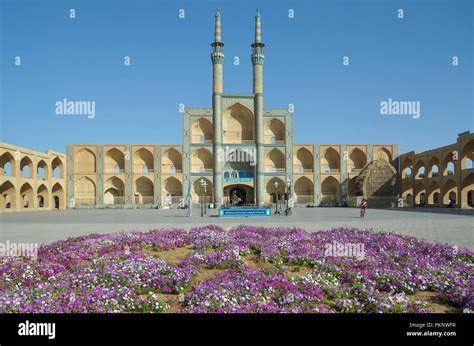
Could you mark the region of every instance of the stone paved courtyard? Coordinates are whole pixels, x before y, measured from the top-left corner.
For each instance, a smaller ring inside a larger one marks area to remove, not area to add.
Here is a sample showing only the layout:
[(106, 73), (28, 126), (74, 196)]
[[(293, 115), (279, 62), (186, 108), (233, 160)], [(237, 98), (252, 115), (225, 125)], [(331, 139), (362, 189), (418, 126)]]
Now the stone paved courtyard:
[(0, 241), (49, 243), (53, 241), (86, 234), (138, 230), (142, 231), (154, 228), (174, 227), (189, 228), (199, 225), (217, 224), (227, 228), (241, 224), (249, 224), (265, 226), (296, 226), (310, 231), (323, 230), (343, 226), (378, 230), (393, 231), (403, 234), (424, 238), (430, 241), (445, 242), (474, 249), (474, 213), (468, 212), (456, 214), (457, 210), (441, 210), (444, 212), (426, 212), (394, 209), (388, 210), (369, 209), (365, 219), (359, 218), (359, 209), (347, 208), (295, 208), (292, 215), (288, 217), (283, 216), (236, 218), (229, 217), (219, 218), (214, 210), (208, 210), (208, 215), (201, 219), (199, 208), (195, 207), (192, 218), (186, 217), (187, 210), (151, 210), (137, 209), (115, 210), (111, 209), (99, 210), (75, 210), (47, 212), (0, 214)]

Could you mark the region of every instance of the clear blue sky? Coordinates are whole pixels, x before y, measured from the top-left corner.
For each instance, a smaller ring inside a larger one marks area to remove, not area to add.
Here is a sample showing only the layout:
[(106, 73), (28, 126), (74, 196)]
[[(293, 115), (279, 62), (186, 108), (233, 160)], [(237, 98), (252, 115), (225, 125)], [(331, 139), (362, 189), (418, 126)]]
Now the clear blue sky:
[[(224, 92), (250, 93), (252, 89), (250, 46), (253, 40), (255, 7), (261, 8), (263, 40), (267, 46), (264, 70), (265, 108), (286, 108), (289, 103), (295, 104), (295, 143), (400, 143), (402, 153), (411, 150), (421, 151), (455, 142), (458, 132), (473, 130), (473, 0), (348, 1), (327, 0), (321, 1), (120, 1), (115, 0), (45, 1), (0, 0), (1, 104), (0, 140), (41, 151), (49, 149), (65, 152), (67, 143), (146, 143), (169, 144), (182, 143), (182, 118), (177, 108), (181, 103), (188, 107), (211, 107), (212, 66), (210, 59), (210, 44), (213, 39), (215, 7), (220, 6), (226, 59), (224, 65)], [(96, 118), (55, 115), (55, 102), (64, 98), (75, 100), (92, 100), (96, 102)], [(380, 115), (380, 102), (388, 99), (421, 101), (421, 117)], [(123, 56), (131, 56), (131, 66), (123, 66)], [(397, 19), (398, 8), (405, 9), (405, 19)], [(76, 9), (76, 20), (69, 19), (69, 8)], [(451, 66), (452, 56), (459, 56), (459, 66)], [(295, 9), (295, 19), (288, 19), (288, 8)], [(350, 59), (350, 66), (343, 66), (342, 59), (346, 54)], [(240, 56), (240, 66), (233, 66), (233, 56)], [(185, 9), (185, 19), (178, 19), (178, 10)], [(14, 66), (15, 56), (21, 56), (21, 66)]]

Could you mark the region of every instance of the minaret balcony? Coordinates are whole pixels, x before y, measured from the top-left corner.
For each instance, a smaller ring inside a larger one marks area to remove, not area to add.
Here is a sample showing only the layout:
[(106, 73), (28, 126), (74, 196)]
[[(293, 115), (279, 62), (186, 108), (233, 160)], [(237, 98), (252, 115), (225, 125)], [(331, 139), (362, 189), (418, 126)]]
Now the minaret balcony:
[(211, 59), (214, 64), (222, 64), (224, 60), (224, 44), (221, 42), (214, 42), (211, 44), (212, 48), (211, 55)]
[(212, 53), (220, 53), (224, 54), (224, 44), (221, 42), (214, 42), (211, 44), (212, 48)]
[(252, 47), (252, 54), (255, 55), (264, 55), (264, 44), (262, 43), (255, 43), (251, 45)]
[(257, 64), (263, 65), (264, 61), (265, 58), (263, 54), (252, 54), (251, 59), (252, 57), (252, 62), (254, 65)]
[(211, 59), (214, 65), (215, 64), (222, 64), (224, 60), (224, 54), (219, 52), (212, 52), (211, 55)]

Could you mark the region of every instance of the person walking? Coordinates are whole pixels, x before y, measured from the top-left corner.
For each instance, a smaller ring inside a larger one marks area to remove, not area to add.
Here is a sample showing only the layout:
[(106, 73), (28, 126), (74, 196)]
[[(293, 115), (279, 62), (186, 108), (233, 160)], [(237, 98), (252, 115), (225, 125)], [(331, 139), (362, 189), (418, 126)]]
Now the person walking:
[(366, 210), (368, 206), (368, 202), (365, 198), (363, 199), (362, 200), (360, 206), (360, 217), (363, 218), (365, 217)]

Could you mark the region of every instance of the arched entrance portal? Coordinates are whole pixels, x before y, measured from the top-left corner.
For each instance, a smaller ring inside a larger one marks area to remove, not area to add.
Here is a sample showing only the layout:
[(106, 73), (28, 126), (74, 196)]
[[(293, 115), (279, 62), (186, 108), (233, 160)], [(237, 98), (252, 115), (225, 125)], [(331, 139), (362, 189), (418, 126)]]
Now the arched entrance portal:
[(243, 206), (246, 200), (246, 191), (240, 188), (236, 187), (231, 189), (230, 188), (229, 195), (230, 203), (235, 206)]
[(224, 187), (224, 200), (227, 204), (235, 206), (242, 206), (245, 204), (250, 204), (254, 202), (254, 198), (253, 187), (247, 185), (241, 184), (235, 184)]

